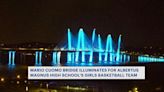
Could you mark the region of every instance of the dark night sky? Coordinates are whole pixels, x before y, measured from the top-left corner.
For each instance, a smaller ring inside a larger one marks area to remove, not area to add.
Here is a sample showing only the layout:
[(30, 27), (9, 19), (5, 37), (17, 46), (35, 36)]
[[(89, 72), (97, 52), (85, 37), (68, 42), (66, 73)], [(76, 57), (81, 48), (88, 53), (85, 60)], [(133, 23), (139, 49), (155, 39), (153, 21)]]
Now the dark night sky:
[(164, 47), (164, 25), (164, 0), (105, 0), (82, 0), (84, 1), (76, 0), (58, 0), (60, 1), (55, 0), (49, 1), (51, 0), (6, 0), (2, 1), (0, 1), (0, 42), (7, 43), (35, 42), (45, 42), (56, 43), (63, 39), (67, 31), (65, 30), (69, 27), (72, 28), (74, 34), (77, 33), (77, 29), (82, 26), (86, 30), (89, 35), (92, 29), (96, 28), (98, 33), (102, 34), (103, 37), (110, 33), (112, 34), (115, 40), (119, 34), (123, 34), (123, 45), (128, 46), (148, 46), (152, 45), (155, 46)]

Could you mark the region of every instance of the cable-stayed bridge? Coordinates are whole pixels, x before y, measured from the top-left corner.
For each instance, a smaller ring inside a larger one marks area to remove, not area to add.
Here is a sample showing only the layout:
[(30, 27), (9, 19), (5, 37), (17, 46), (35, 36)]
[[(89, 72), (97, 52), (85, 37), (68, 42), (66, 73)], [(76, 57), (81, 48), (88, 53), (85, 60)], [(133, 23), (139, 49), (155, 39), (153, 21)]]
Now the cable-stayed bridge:
[[(0, 50), (3, 51), (8, 51), (7, 56), (8, 54), (8, 65), (14, 66), (15, 64), (16, 66), (16, 62), (15, 58), (19, 58), (17, 54), (22, 57), (26, 57), (24, 55), (31, 55), (35, 58), (33, 60), (35, 65), (39, 66), (44, 65), (43, 62), (43, 58), (44, 58), (46, 54), (44, 53), (48, 53), (48, 55), (50, 55), (51, 60), (50, 58), (51, 65), (55, 65), (53, 66), (60, 65), (75, 65), (79, 66), (84, 65), (117, 65), (131, 62), (132, 61), (136, 61), (140, 63), (143, 62), (164, 62), (164, 57), (159, 57), (143, 55), (139, 55), (134, 59), (133, 60), (133, 55), (131, 55), (128, 53), (123, 52), (121, 49), (121, 39), (122, 35), (119, 35), (117, 39), (117, 42), (114, 42), (114, 41), (111, 34), (108, 34), (107, 38), (106, 39), (102, 39), (100, 34), (96, 34), (96, 29), (94, 29), (92, 30), (92, 34), (91, 36), (87, 36), (84, 31), (83, 28), (80, 28), (77, 35), (72, 34), (71, 30), (69, 27), (67, 30), (67, 34), (64, 40), (59, 43), (56, 47), (52, 49), (46, 48), (1, 48)], [(23, 53), (23, 56), (22, 54), (20, 53)]]

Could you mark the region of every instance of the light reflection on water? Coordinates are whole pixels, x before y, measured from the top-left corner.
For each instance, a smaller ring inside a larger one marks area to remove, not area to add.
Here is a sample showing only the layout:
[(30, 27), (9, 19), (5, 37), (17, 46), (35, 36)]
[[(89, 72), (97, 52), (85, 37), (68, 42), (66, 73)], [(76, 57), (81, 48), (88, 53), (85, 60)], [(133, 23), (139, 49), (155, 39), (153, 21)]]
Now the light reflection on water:
[[(27, 73), (28, 65), (19, 65), (21, 64), (17, 65), (19, 64), (11, 65), (4, 65), (0, 64), (0, 76), (4, 76), (9, 77), (16, 76), (14, 75), (21, 74), (23, 76), (27, 77)], [(120, 65), (118, 64), (114, 63), (116, 64), (110, 63), (80, 63), (70, 64), (66, 63), (68, 64), (62, 64), (50, 65), (48, 65), (53, 67), (68, 66), (77, 66), (75, 67), (79, 66), (83, 67), (84, 66), (94, 66), (92, 67), (97, 66), (114, 66), (112, 65), (116, 66), (114, 65)], [(38, 65), (41, 66), (45, 66), (43, 65)], [(33, 66), (35, 66), (34, 64)]]
[(8, 65), (8, 69), (11, 70), (15, 68), (17, 66), (15, 65)]
[[(0, 76), (6, 76), (10, 77), (11, 76), (15, 76), (16, 74), (20, 74), (26, 77), (27, 77), (27, 74), (28, 70), (27, 72), (28, 66), (29, 65), (17, 65), (19, 64), (11, 65), (4, 65), (0, 64)], [(53, 65), (52, 67), (68, 66), (77, 66), (75, 67), (82, 66), (80, 67), (87, 66), (94, 66), (92, 67), (97, 66), (115, 66), (130, 65), (128, 64), (124, 64), (126, 63), (121, 64), (113, 63), (115, 64), (111, 63), (100, 63), (102, 64), (96, 63), (78, 63), (76, 64), (63, 64)], [(138, 63), (133, 63), (136, 64)], [(142, 64), (141, 62), (140, 64)], [(144, 64), (146, 64), (145, 62)], [(43, 64), (42, 66), (44, 66)], [(52, 65), (48, 65), (50, 66)]]

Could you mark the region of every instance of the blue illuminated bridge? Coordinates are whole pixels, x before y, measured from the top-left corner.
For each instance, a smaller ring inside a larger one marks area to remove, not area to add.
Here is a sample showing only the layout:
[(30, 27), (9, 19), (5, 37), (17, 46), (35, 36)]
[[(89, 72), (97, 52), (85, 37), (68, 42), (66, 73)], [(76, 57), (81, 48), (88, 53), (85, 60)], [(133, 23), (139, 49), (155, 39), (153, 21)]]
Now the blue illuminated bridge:
[[(135, 56), (125, 52), (121, 51), (121, 35), (118, 36), (117, 41), (118, 42), (114, 42), (112, 37), (110, 33), (105, 40), (102, 39), (100, 34), (96, 34), (96, 29), (93, 29), (92, 35), (91, 36), (87, 36), (82, 28), (80, 28), (77, 35), (72, 34), (70, 28), (68, 28), (67, 31), (67, 35), (63, 41), (57, 45), (54, 49), (42, 48), (1, 48), (1, 51), (8, 51), (7, 54), (7, 58), (8, 65), (13, 66), (17, 64), (18, 57), (19, 58), (25, 58), (25, 56), (33, 56), (32, 63), (33, 61), (33, 65), (39, 66), (44, 65), (49, 61), (50, 65), (56, 66), (61, 65), (80, 66), (85, 65), (83, 66), (92, 65), (101, 65), (99, 66), (108, 65), (116, 65), (129, 63), (134, 61), (140, 63), (145, 62), (143, 63), (150, 62), (164, 62), (164, 57), (158, 57), (146, 55), (139, 55)], [(22, 59), (18, 59), (22, 62), (24, 60)], [(48, 57), (51, 59), (44, 59)]]

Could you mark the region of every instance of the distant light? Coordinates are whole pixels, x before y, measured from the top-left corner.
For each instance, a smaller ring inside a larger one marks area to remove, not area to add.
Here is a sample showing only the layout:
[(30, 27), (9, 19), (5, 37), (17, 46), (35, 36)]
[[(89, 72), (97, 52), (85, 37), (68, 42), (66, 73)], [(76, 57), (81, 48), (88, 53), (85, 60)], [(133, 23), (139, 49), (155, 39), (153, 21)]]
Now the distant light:
[(39, 50), (44, 50), (44, 48), (39, 48)]
[(75, 87), (71, 89), (75, 90), (80, 90), (80, 88), (78, 87)]
[(86, 90), (86, 88), (81, 88), (82, 91)]
[(27, 83), (27, 80), (25, 80), (24, 83)]
[(133, 90), (133, 92), (138, 92), (138, 88), (136, 87), (134, 87)]
[(130, 92), (132, 92), (132, 90), (127, 91)]
[(1, 78), (1, 82), (4, 82), (6, 80), (3, 78)]
[(69, 85), (67, 85), (67, 89), (69, 89)]
[(17, 84), (20, 84), (20, 81), (17, 81)]
[(17, 79), (20, 79), (20, 75), (17, 75)]
[(48, 90), (49, 85), (48, 82), (46, 85), (46, 86)]
[(64, 48), (61, 48), (61, 50), (64, 50)]
[(133, 89), (136, 91), (139, 89), (136, 87)]
[(45, 51), (48, 51), (50, 49), (46, 48), (45, 47)]
[(159, 87), (155, 88), (156, 91), (160, 91), (161, 89), (162, 88)]
[(28, 86), (27, 85), (25, 89), (26, 91), (26, 92), (30, 91), (29, 90)]
[(20, 50), (27, 50), (27, 48), (17, 48)]
[(88, 90), (86, 88), (76, 87), (71, 87), (68, 85), (65, 87), (63, 88), (66, 88), (68, 90), (80, 90), (78, 91), (82, 90), (80, 91)]

